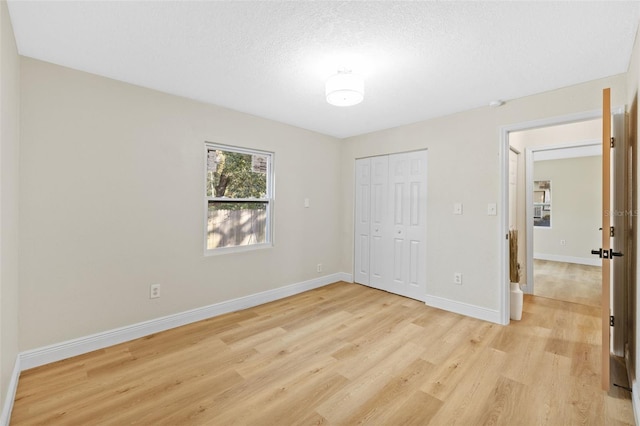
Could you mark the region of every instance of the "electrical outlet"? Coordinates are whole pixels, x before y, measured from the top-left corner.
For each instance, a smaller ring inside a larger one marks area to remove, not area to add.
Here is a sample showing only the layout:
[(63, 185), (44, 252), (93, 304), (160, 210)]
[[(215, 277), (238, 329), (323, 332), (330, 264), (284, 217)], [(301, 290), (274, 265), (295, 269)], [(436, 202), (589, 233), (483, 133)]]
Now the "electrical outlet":
[(151, 299), (160, 297), (160, 284), (153, 284), (150, 286), (150, 290), (149, 297)]
[(457, 272), (455, 273), (454, 274), (454, 284), (461, 285), (462, 283), (462, 273), (458, 272)]
[(323, 271), (323, 266), (320, 262), (318, 265), (317, 263), (317, 272), (320, 273)]

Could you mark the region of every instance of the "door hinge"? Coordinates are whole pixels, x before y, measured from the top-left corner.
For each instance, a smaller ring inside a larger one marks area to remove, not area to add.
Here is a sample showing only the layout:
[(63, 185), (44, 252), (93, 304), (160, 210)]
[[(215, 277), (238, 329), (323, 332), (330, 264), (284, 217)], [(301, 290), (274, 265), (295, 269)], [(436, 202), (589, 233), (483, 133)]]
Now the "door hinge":
[(612, 137), (610, 139), (610, 147), (613, 148), (615, 147), (615, 139), (616, 138)]
[(614, 226), (612, 226), (610, 227), (610, 231), (609, 235), (610, 237), (614, 237), (615, 235)]
[(615, 324), (614, 316), (610, 316), (610, 326), (614, 326)]

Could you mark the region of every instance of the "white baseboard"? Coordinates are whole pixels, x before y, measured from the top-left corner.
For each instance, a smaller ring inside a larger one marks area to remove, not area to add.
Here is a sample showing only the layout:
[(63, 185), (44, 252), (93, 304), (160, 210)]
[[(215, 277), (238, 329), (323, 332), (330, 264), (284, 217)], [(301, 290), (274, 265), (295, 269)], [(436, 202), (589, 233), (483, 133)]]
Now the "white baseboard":
[(469, 304), (435, 296), (427, 295), (425, 302), (427, 305), (433, 307), (475, 318), (499, 324), (501, 324), (500, 312), (497, 310), (493, 310)]
[(22, 370), (20, 356), (18, 355), (15, 362), (14, 367), (6, 393), (2, 410), (2, 412), (0, 415), (0, 426), (8, 426), (10, 421), (13, 405), (17, 389), (19, 377)]
[(75, 339), (23, 352), (19, 355), (21, 371), (104, 348), (149, 335), (220, 315), (256, 306), (340, 281), (352, 282), (352, 274), (343, 273), (333, 274), (255, 294), (198, 308), (175, 314)]
[(538, 253), (534, 253), (533, 258), (535, 259), (553, 261), (586, 265), (595, 266), (602, 266), (602, 260), (595, 256), (591, 257), (581, 257), (567, 256), (551, 254)]

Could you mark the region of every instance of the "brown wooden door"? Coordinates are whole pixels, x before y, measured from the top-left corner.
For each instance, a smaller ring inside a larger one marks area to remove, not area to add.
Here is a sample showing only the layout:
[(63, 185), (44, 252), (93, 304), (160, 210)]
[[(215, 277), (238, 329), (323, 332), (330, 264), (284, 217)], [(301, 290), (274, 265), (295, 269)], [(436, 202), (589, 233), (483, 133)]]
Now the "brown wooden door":
[(622, 111), (612, 115), (610, 105), (610, 90), (606, 88), (603, 92), (603, 170), (602, 183), (603, 187), (602, 248), (601, 252), (602, 262), (602, 386), (604, 390), (609, 390), (612, 380), (612, 356), (624, 357), (624, 349), (627, 342), (627, 314), (626, 310), (628, 258), (623, 256), (628, 247), (628, 232), (630, 228), (632, 207), (630, 203), (632, 199), (626, 191), (633, 186), (630, 180), (628, 160), (628, 148), (625, 136), (625, 115)]

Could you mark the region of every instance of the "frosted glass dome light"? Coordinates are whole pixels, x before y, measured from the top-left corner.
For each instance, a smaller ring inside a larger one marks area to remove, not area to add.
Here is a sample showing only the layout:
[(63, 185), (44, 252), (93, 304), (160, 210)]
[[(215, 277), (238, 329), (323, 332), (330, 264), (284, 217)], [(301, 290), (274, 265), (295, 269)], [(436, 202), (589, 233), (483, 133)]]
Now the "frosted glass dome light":
[(362, 102), (364, 95), (364, 81), (361, 77), (346, 70), (340, 70), (338, 73), (330, 77), (326, 83), (326, 99), (329, 104), (337, 106), (351, 106)]

